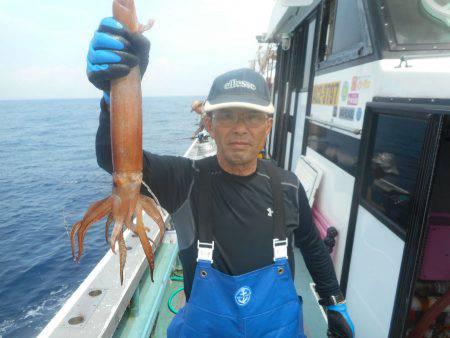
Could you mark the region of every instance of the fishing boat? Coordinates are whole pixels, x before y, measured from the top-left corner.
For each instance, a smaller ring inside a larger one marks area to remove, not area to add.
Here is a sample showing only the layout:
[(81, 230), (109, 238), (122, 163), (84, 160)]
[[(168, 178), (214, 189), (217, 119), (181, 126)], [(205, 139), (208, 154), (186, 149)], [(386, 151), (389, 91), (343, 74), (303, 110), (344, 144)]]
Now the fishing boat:
[[(253, 64), (268, 80), (276, 110), (273, 128), (266, 142), (266, 154), (280, 166), (297, 174), (307, 193), (312, 208), (315, 223), (330, 252), (358, 336), (366, 338), (443, 337), (448, 334), (450, 319), (450, 76), (450, 8), (447, 0), (278, 0), (275, 4), (267, 32), (258, 36), (260, 59)], [(144, 254), (132, 234), (127, 233), (128, 257), (123, 286), (117, 281), (118, 262), (112, 253), (108, 252), (38, 337), (163, 337), (173, 314), (183, 303), (180, 266), (177, 262), (177, 240), (174, 231), (168, 230), (155, 253), (154, 283), (150, 282)], [(296, 249), (296, 286), (304, 301), (305, 334), (310, 338), (326, 337), (326, 316), (318, 304), (314, 285), (299, 254)], [(216, 153), (213, 141), (200, 142), (196, 140), (184, 156), (196, 159)], [(159, 228), (146, 216), (146, 226), (150, 228), (149, 236), (158, 244)], [(165, 215), (166, 225), (170, 229), (170, 215)]]

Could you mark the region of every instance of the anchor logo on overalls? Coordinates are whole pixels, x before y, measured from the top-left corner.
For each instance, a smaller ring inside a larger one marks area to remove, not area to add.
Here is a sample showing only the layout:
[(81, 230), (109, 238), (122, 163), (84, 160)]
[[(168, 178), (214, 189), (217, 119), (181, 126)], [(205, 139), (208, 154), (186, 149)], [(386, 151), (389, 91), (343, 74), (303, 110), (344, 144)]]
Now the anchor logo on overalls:
[(235, 294), (235, 300), (238, 305), (243, 306), (247, 304), (250, 300), (251, 296), (251, 290), (248, 286), (244, 286), (237, 290), (237, 291)]

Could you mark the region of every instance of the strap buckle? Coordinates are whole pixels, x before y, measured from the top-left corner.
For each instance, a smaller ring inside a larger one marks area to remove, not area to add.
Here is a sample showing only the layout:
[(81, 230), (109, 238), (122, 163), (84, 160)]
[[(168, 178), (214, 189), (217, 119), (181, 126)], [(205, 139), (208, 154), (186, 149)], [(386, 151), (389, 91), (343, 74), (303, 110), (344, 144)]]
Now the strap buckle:
[(288, 245), (288, 241), (287, 237), (285, 240), (279, 240), (278, 238), (274, 238), (276, 239), (273, 239), (274, 261), (284, 258), (288, 259), (287, 249)]
[(200, 260), (204, 261), (208, 261), (213, 264), (213, 259), (214, 241), (210, 242), (212, 243), (200, 242), (198, 239), (197, 247), (198, 251), (197, 262)]

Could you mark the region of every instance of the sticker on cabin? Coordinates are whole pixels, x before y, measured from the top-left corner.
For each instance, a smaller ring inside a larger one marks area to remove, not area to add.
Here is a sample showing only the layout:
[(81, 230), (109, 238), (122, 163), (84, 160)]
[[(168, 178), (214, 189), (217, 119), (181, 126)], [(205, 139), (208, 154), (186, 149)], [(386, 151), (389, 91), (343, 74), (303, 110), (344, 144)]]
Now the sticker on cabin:
[(333, 112), (332, 116), (334, 117), (338, 117), (337, 116), (338, 107), (336, 106), (333, 107)]
[(345, 102), (347, 99), (347, 98), (349, 91), (349, 82), (347, 81), (345, 81), (342, 88), (341, 95), (341, 100)]
[(347, 104), (350, 105), (356, 106), (358, 105), (358, 101), (359, 95), (358, 93), (349, 93), (348, 95), (348, 99)]
[(363, 110), (361, 109), (363, 108), (358, 108), (356, 112), (356, 120), (359, 121), (361, 120)]
[(312, 104), (326, 105), (331, 106), (336, 106), (338, 103), (339, 94), (340, 82), (333, 82), (327, 83), (322, 84), (314, 85), (313, 89)]
[(362, 90), (370, 88), (371, 84), (370, 76), (353, 76), (352, 80), (351, 91), (355, 91)]
[(355, 108), (349, 107), (340, 107), (339, 110), (339, 118), (342, 119), (352, 121), (354, 120), (355, 112)]

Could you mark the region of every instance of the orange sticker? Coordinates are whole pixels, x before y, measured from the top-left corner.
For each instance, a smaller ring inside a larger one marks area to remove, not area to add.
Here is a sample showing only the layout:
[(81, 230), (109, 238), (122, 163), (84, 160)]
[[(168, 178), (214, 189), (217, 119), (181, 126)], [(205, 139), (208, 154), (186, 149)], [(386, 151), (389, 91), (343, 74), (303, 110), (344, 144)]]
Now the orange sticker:
[(322, 84), (314, 85), (313, 90), (312, 100), (312, 104), (316, 104), (332, 106), (336, 106), (338, 102), (340, 85), (340, 82), (332, 82), (330, 83), (326, 83)]

